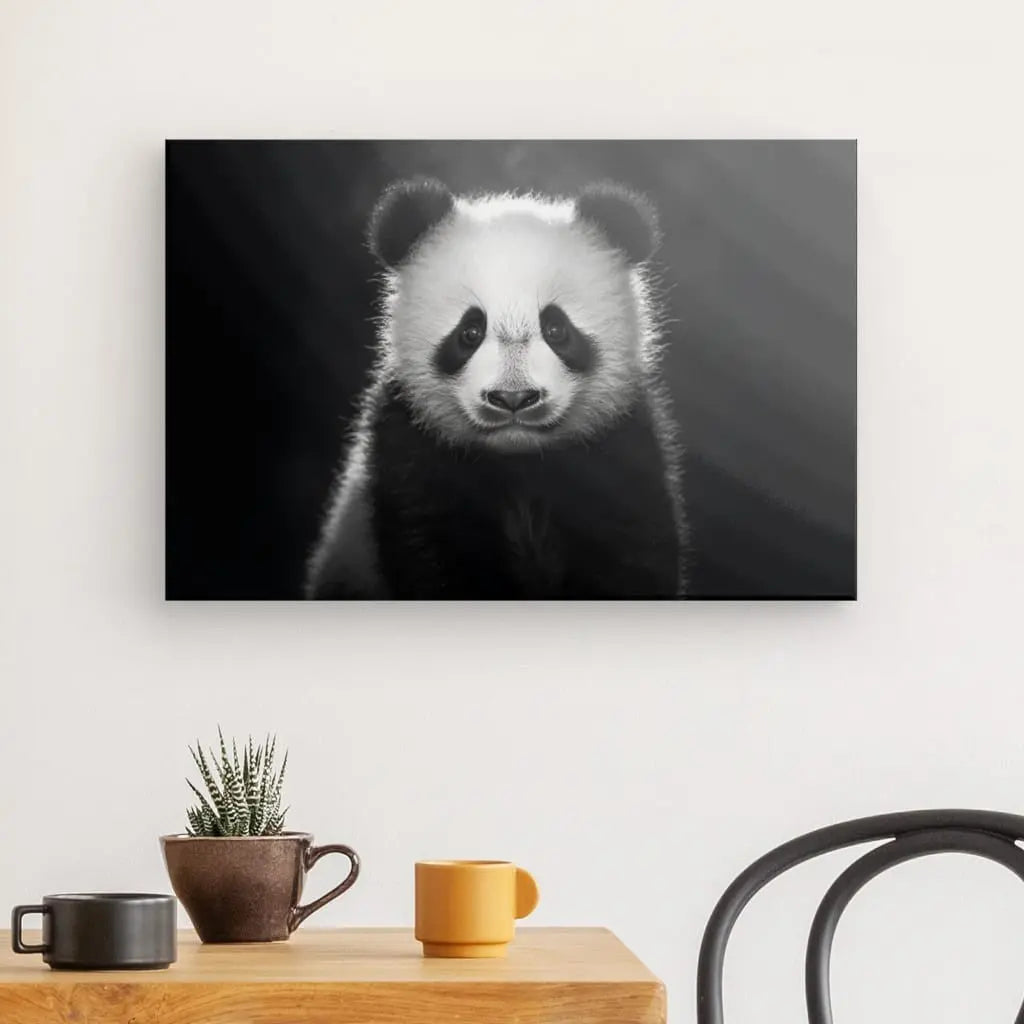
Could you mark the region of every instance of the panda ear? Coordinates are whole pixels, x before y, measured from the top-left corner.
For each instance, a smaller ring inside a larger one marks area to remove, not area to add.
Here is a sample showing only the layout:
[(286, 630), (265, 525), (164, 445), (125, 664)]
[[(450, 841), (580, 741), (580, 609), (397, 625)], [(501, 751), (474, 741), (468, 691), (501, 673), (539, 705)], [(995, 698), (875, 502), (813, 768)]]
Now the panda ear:
[(614, 247), (622, 251), (631, 263), (639, 263), (651, 257), (658, 247), (661, 238), (655, 208), (646, 198), (619, 184), (610, 182), (589, 186), (580, 193), (575, 202), (577, 217), (594, 225)]
[(454, 204), (454, 197), (444, 184), (433, 178), (397, 182), (388, 187), (380, 197), (371, 216), (368, 231), (368, 240), (371, 251), (385, 266), (396, 267), (408, 256), (416, 242), (448, 215)]

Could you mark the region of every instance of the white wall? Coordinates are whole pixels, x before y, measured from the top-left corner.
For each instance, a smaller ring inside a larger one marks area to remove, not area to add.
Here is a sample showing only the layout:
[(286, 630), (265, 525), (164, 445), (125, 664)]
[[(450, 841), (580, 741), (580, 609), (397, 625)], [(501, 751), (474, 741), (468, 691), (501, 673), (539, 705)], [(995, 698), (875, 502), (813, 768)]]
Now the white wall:
[[(544, 893), (536, 923), (609, 924), (669, 983), (673, 1024), (692, 1020), (692, 980), (701, 927), (721, 889), (750, 859), (792, 834), (839, 818), (920, 805), (1024, 807), (1024, 700), (1021, 695), (1022, 487), (1021, 182), (1019, 16), (1015, 5), (737, 0), (533, 0), (490, 7), (478, 0), (391, 3), (6, 0), (0, 6), (0, 201), (0, 478), (3, 482), (0, 616), (0, 907), (66, 888), (167, 887), (155, 836), (181, 828), (187, 741), (220, 721), (236, 732), (274, 727), (292, 746), (291, 823), (361, 850), (366, 874), (351, 894), (315, 919), (319, 925), (410, 922), (412, 860), (426, 855), (515, 857), (536, 872)], [(860, 601), (857, 605), (739, 604), (476, 608), (276, 605), (164, 605), (162, 595), (163, 424), (163, 138), (168, 137), (521, 136), (823, 136), (860, 138)], [(851, 910), (838, 937), (834, 986), (841, 1021), (1009, 1021), (1021, 993), (1024, 887), (994, 865), (945, 857), (902, 869), (876, 883)], [(788, 876), (754, 905), (735, 939), (728, 980), (730, 1024), (801, 1020), (801, 956), (806, 927), (835, 863)]]

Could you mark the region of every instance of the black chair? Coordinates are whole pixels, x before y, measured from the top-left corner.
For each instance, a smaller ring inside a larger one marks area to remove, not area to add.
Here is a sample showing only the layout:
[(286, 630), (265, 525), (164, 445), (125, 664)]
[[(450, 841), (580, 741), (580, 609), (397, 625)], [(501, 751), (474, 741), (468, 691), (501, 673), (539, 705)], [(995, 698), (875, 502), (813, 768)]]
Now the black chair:
[[(725, 952), (733, 926), (752, 897), (775, 878), (791, 868), (817, 856), (864, 842), (891, 840), (865, 854), (842, 873), (821, 902), (811, 927), (805, 959), (805, 986), (809, 1024), (833, 1024), (830, 993), (830, 965), (832, 945), (838, 921), (855, 894), (872, 879), (889, 868), (915, 858), (938, 853), (955, 852), (968, 853), (1001, 863), (1024, 881), (1024, 849), (1015, 844), (1024, 838), (1024, 817), (1000, 812), (969, 810), (926, 810), (874, 816), (826, 827), (790, 841), (762, 857), (739, 875), (719, 900), (706, 927), (700, 951), (697, 986), (698, 1024), (723, 1024), (722, 985)], [(1016, 1016), (1016, 1024), (1024, 1024), (1024, 1004)]]

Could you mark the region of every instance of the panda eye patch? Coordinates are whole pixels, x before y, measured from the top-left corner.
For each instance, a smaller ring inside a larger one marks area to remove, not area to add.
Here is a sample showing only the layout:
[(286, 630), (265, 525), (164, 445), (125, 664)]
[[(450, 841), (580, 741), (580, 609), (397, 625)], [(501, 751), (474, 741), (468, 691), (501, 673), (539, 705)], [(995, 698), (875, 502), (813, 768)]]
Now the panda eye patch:
[(569, 329), (567, 321), (561, 310), (554, 306), (548, 306), (541, 312), (541, 329), (545, 341), (554, 348), (565, 345), (569, 339)]
[(485, 339), (487, 331), (487, 320), (486, 313), (478, 307), (467, 308), (455, 326), (441, 341), (435, 351), (433, 362), (437, 371), (446, 376), (453, 376), (463, 368)]
[(460, 341), (465, 345), (474, 349), (480, 345), (484, 339), (486, 332), (486, 318), (482, 311), (475, 308), (467, 312), (461, 322)]
[(569, 370), (579, 373), (585, 373), (592, 369), (597, 359), (597, 353), (594, 340), (580, 331), (561, 308), (554, 304), (549, 304), (541, 310), (539, 317), (542, 337), (547, 344)]

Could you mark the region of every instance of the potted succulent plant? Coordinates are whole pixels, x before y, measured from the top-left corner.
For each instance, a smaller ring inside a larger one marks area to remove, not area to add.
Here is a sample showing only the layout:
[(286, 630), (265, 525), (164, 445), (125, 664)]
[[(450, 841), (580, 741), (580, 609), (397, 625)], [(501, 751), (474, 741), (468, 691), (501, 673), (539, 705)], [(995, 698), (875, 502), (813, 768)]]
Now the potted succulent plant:
[[(188, 784), (199, 803), (188, 808), (186, 833), (160, 837), (171, 884), (203, 942), (260, 942), (286, 939), (306, 917), (349, 889), (359, 874), (359, 859), (354, 851), (340, 843), (314, 847), (310, 833), (284, 831), (286, 811), (281, 808), (287, 752), (278, 768), (275, 763), (276, 737), (256, 746), (250, 736), (239, 755), (235, 740), (228, 746), (218, 726), (219, 754), (212, 750), (204, 754), (201, 744), (189, 748), (206, 793), (188, 779)], [(348, 875), (339, 885), (308, 905), (299, 905), (306, 873), (319, 858), (329, 853), (341, 853), (351, 861)]]

